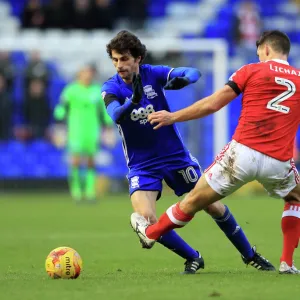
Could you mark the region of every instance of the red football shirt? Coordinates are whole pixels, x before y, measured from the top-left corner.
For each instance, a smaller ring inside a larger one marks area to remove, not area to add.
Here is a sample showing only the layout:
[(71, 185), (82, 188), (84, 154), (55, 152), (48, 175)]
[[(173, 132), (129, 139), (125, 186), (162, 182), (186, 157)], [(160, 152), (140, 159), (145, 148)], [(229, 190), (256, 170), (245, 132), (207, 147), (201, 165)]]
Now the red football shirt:
[(242, 109), (237, 128), (233, 136), (234, 140), (249, 147), (281, 161), (287, 161), (293, 157), (293, 150), (294, 142), (300, 119), (300, 70), (289, 66), (288, 62), (276, 59), (264, 62), (246, 65), (241, 68), (230, 77), (228, 84), (238, 93), (243, 92), (242, 103)]

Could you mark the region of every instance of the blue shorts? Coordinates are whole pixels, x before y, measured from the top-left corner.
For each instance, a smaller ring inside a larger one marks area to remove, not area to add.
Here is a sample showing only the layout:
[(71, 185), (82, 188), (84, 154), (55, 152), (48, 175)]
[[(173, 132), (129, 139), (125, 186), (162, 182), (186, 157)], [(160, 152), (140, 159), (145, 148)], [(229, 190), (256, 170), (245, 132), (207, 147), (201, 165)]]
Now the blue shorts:
[(148, 167), (144, 169), (135, 170), (131, 169), (127, 177), (129, 184), (129, 191), (131, 196), (137, 190), (153, 191), (157, 191), (159, 192), (157, 200), (161, 197), (162, 189), (162, 182), (164, 179), (167, 184), (174, 192), (178, 197), (192, 190), (196, 184), (201, 175), (200, 167), (197, 160), (189, 155), (185, 156), (181, 156), (171, 161), (164, 163), (163, 162), (159, 168), (157, 166), (154, 168)]

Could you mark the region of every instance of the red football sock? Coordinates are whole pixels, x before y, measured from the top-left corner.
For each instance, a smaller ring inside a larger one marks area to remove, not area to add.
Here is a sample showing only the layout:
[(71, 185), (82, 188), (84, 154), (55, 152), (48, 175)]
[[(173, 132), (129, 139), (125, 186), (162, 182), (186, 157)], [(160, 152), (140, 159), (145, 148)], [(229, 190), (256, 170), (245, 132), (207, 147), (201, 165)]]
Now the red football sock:
[(154, 224), (149, 226), (146, 230), (146, 234), (148, 238), (158, 240), (161, 236), (175, 228), (179, 228), (184, 226), (194, 217), (184, 213), (179, 207), (179, 203), (177, 203), (168, 208), (166, 212), (162, 214), (157, 223)]
[(293, 255), (294, 251), (298, 246), (300, 234), (300, 204), (292, 204), (286, 203), (284, 207), (284, 211), (282, 217), (281, 225), (283, 236), (283, 248), (281, 257), (279, 262), (285, 261), (289, 266), (293, 266)]

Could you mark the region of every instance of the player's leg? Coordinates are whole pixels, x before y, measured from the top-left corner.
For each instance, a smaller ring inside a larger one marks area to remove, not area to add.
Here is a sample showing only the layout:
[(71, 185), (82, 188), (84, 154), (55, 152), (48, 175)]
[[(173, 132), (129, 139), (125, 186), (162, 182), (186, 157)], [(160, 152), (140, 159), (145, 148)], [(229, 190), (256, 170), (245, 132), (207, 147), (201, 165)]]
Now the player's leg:
[[(247, 153), (247, 155), (240, 155), (245, 149), (233, 142), (235, 152), (228, 147), (229, 151), (221, 153), (221, 158), (217, 159), (214, 165), (200, 179), (197, 183), (195, 188), (179, 203), (170, 207), (160, 218), (157, 223), (144, 229), (140, 229), (146, 237), (151, 241), (156, 240), (158, 236), (163, 234), (174, 228), (183, 227), (192, 219), (196, 212), (205, 209), (210, 205), (211, 215), (219, 211), (221, 214), (224, 210), (221, 203), (213, 204), (227, 195), (231, 194), (241, 186), (254, 178), (255, 171), (249, 167), (249, 155), (254, 153)], [(227, 224), (227, 226), (221, 225), (221, 228), (240, 252), (247, 256), (242, 258), (246, 264), (250, 264), (259, 269), (264, 270), (276, 270), (267, 260), (251, 249), (251, 247), (244, 234), (239, 227), (234, 219), (230, 214), (229, 210), (225, 208), (225, 213), (230, 220)], [(240, 233), (237, 239), (229, 235)], [(221, 216), (221, 220), (226, 219)], [(240, 153), (238, 156), (236, 153)]]
[(300, 234), (300, 194), (299, 175), (293, 160), (286, 162), (282, 162), (270, 157), (265, 156), (265, 166), (263, 166), (259, 180), (271, 196), (284, 199), (285, 203), (284, 209), (281, 220), (281, 225), (283, 236), (283, 247), (280, 262), (279, 272), (283, 274), (285, 273), (290, 274), (297, 274), (299, 273), (293, 265), (293, 254), (298, 245)]
[(226, 236), (246, 261), (250, 260), (254, 257), (255, 253), (255, 249), (252, 248), (241, 226), (237, 222), (234, 216), (229, 209), (228, 206), (219, 201), (217, 201), (204, 209), (214, 220), (218, 226), (224, 233)]
[(75, 201), (80, 201), (82, 198), (82, 189), (81, 184), (80, 169), (81, 161), (82, 143), (80, 138), (75, 135), (76, 136), (72, 135), (69, 136), (68, 147), (68, 152), (70, 156), (69, 176), (68, 176), (70, 192), (72, 197)]
[[(158, 237), (167, 233), (173, 229), (182, 227), (189, 223), (197, 212), (218, 201), (223, 197), (217, 193), (208, 185), (204, 176), (202, 176), (195, 187), (184, 199), (184, 200), (172, 206), (159, 218), (158, 222), (150, 226), (142, 226), (138, 228), (145, 242), (152, 243), (159, 238)], [(243, 248), (249, 251), (248, 258), (243, 257), (243, 261), (247, 264), (249, 264), (260, 270), (271, 271), (275, 270), (274, 266), (267, 260), (257, 252), (255, 248), (252, 249), (245, 236), (244, 244), (241, 246), (242, 250), (238, 248), (238, 249), (242, 254)], [(232, 243), (237, 247), (235, 239)], [(242, 243), (238, 240), (239, 247)], [(131, 220), (135, 222), (134, 218)]]
[(296, 274), (300, 274), (300, 271), (294, 266), (293, 257), (295, 249), (298, 248), (299, 241), (300, 235), (300, 184), (298, 184), (288, 195), (284, 197), (285, 202), (284, 211), (282, 215), (281, 224), (282, 231), (283, 235), (283, 247), (281, 256), (280, 261), (280, 265), (279, 272), (283, 274), (286, 273)]
[(86, 167), (87, 167), (85, 175), (85, 186), (84, 195), (87, 201), (88, 201), (92, 202), (96, 200), (96, 172), (94, 155), (89, 155), (87, 158), (87, 163)]
[[(152, 244), (159, 239), (159, 238), (173, 229), (183, 227), (191, 221), (196, 213), (196, 212), (205, 208), (209, 205), (219, 200), (223, 197), (213, 191), (210, 187), (206, 182), (204, 176), (201, 176), (194, 189), (189, 193), (185, 196), (184, 200), (173, 205), (160, 217), (156, 223), (146, 227), (142, 224), (144, 226), (139, 227), (140, 237), (147, 243)], [(138, 214), (133, 214), (131, 218), (131, 222), (134, 227), (139, 220), (136, 220)]]
[(90, 137), (86, 137), (83, 146), (83, 150), (82, 150), (85, 155), (86, 161), (86, 169), (84, 173), (84, 196), (87, 201), (94, 203), (96, 200), (96, 173), (95, 156), (97, 152), (98, 148), (97, 139), (92, 134)]
[(82, 198), (82, 192), (80, 178), (80, 174), (79, 167), (80, 169), (81, 158), (79, 154), (71, 154), (70, 160), (71, 160), (70, 164), (68, 180), (69, 180), (69, 187), (72, 198), (76, 201), (80, 201)]
[[(156, 201), (160, 196), (162, 189), (162, 178), (152, 177), (140, 175), (138, 177), (136, 174), (133, 176), (129, 176), (131, 200), (134, 211), (140, 215), (144, 217), (143, 219), (152, 224), (157, 221), (156, 214)], [(193, 267), (197, 264), (198, 268), (204, 268), (204, 262), (199, 252), (194, 249), (185, 242), (175, 231), (171, 230), (171, 231), (164, 235), (159, 237), (157, 241), (168, 249), (185, 259), (191, 261), (191, 260), (195, 261)], [(154, 244), (142, 244), (144, 248), (151, 248)], [(135, 230), (135, 223), (131, 225)], [(139, 190), (141, 189), (150, 189), (148, 190)]]
[(224, 197), (217, 193), (208, 185), (204, 175), (201, 176), (196, 185), (184, 198), (181, 202), (173, 205), (160, 217), (157, 223), (147, 228), (146, 234), (149, 239), (156, 240), (158, 239), (158, 237), (172, 229), (176, 228), (180, 228), (184, 226), (189, 223), (197, 212), (202, 210), (213, 203), (214, 203), (223, 198)]
[[(241, 227), (236, 221), (229, 208), (219, 201), (217, 201), (204, 209), (214, 220), (219, 227), (225, 234), (227, 237), (246, 260), (253, 258), (255, 253), (245, 235)], [(174, 191), (177, 196), (185, 194), (193, 189), (201, 175), (200, 167), (196, 159), (189, 155), (187, 155), (180, 160), (182, 162), (175, 161), (164, 169), (165, 171), (165, 181)], [(212, 173), (218, 173), (222, 171), (219, 165), (215, 164), (208, 170)], [(219, 191), (229, 189), (222, 182), (217, 186), (214, 187)], [(212, 190), (205, 179), (201, 188), (208, 189), (213, 195), (214, 191)], [(227, 157), (223, 155), (223, 160), (226, 161)], [(232, 149), (228, 149), (229, 153)], [(224, 166), (227, 162), (223, 162)]]

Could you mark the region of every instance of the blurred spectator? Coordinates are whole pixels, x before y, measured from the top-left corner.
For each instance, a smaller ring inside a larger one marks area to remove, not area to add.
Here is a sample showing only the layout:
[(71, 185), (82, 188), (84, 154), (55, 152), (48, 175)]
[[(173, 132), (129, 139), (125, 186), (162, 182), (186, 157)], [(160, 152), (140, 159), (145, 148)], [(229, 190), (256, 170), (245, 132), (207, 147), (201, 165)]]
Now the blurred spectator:
[(147, 16), (147, 4), (148, 0), (115, 0), (114, 3), (114, 10), (115, 18), (118, 19), (125, 20), (125, 21), (131, 29), (141, 29), (144, 27)]
[(295, 4), (298, 6), (298, 10), (300, 7), (300, 0), (294, 0)]
[(51, 0), (53, 1), (49, 1), (45, 8), (45, 12), (46, 20), (45, 25), (47, 29), (66, 29), (70, 27), (71, 19), (70, 20), (71, 16), (70, 14), (72, 9), (72, 0)]
[[(53, 0), (49, 1), (33, 0), (28, 0), (28, 3), (23, 12), (21, 18), (23, 28), (54, 29), (82, 29), (86, 30), (93, 29), (113, 29), (116, 21), (121, 21), (121, 24), (124, 23), (131, 29), (140, 29), (144, 27), (144, 23), (147, 17), (147, 4), (148, 0)], [(46, 3), (43, 7), (42, 3)]]
[(11, 61), (10, 57), (10, 53), (6, 51), (0, 51), (0, 76), (1, 74), (4, 78), (6, 82), (6, 88), (9, 93), (13, 92), (12, 91), (12, 87), (15, 73), (14, 67)]
[(43, 29), (45, 26), (45, 13), (40, 1), (41, 0), (29, 0), (23, 12), (21, 17), (22, 27), (25, 28), (36, 28)]
[(94, 6), (92, 10), (93, 14), (93, 27), (96, 29), (110, 29), (110, 31), (113, 27), (113, 22), (114, 20), (112, 7), (111, 2), (111, 0), (95, 0)]
[(3, 75), (0, 75), (0, 139), (2, 140), (6, 140), (10, 138), (11, 128), (12, 105), (11, 96), (7, 89), (6, 80)]
[(29, 88), (28, 95), (25, 99), (24, 104), (24, 118), (27, 125), (27, 139), (34, 138), (41, 138), (48, 137), (48, 127), (50, 123), (51, 119), (51, 111), (49, 103), (49, 99), (47, 97), (44, 82), (38, 79), (35, 79), (30, 82)]
[(71, 28), (76, 29), (83, 29), (87, 30), (89, 29), (93, 29), (93, 15), (91, 1), (89, 0), (74, 0), (74, 4), (73, 9), (71, 20)]
[(91, 70), (93, 74), (93, 81), (96, 83), (100, 84), (101, 80), (101, 77), (98, 69), (97, 64), (96, 62), (92, 62), (90, 63), (86, 66), (90, 67)]
[(262, 27), (261, 20), (258, 7), (253, 1), (244, 1), (239, 5), (234, 26), (235, 37), (235, 41), (237, 45), (237, 52), (241, 53), (249, 59), (254, 57), (256, 53), (255, 50), (256, 41), (257, 41), (260, 35)]
[(30, 61), (28, 65), (25, 70), (25, 81), (26, 93), (32, 80), (38, 79), (42, 81), (47, 89), (50, 77), (50, 71), (47, 65), (44, 61), (41, 60), (40, 53), (37, 51), (33, 51), (31, 54)]

